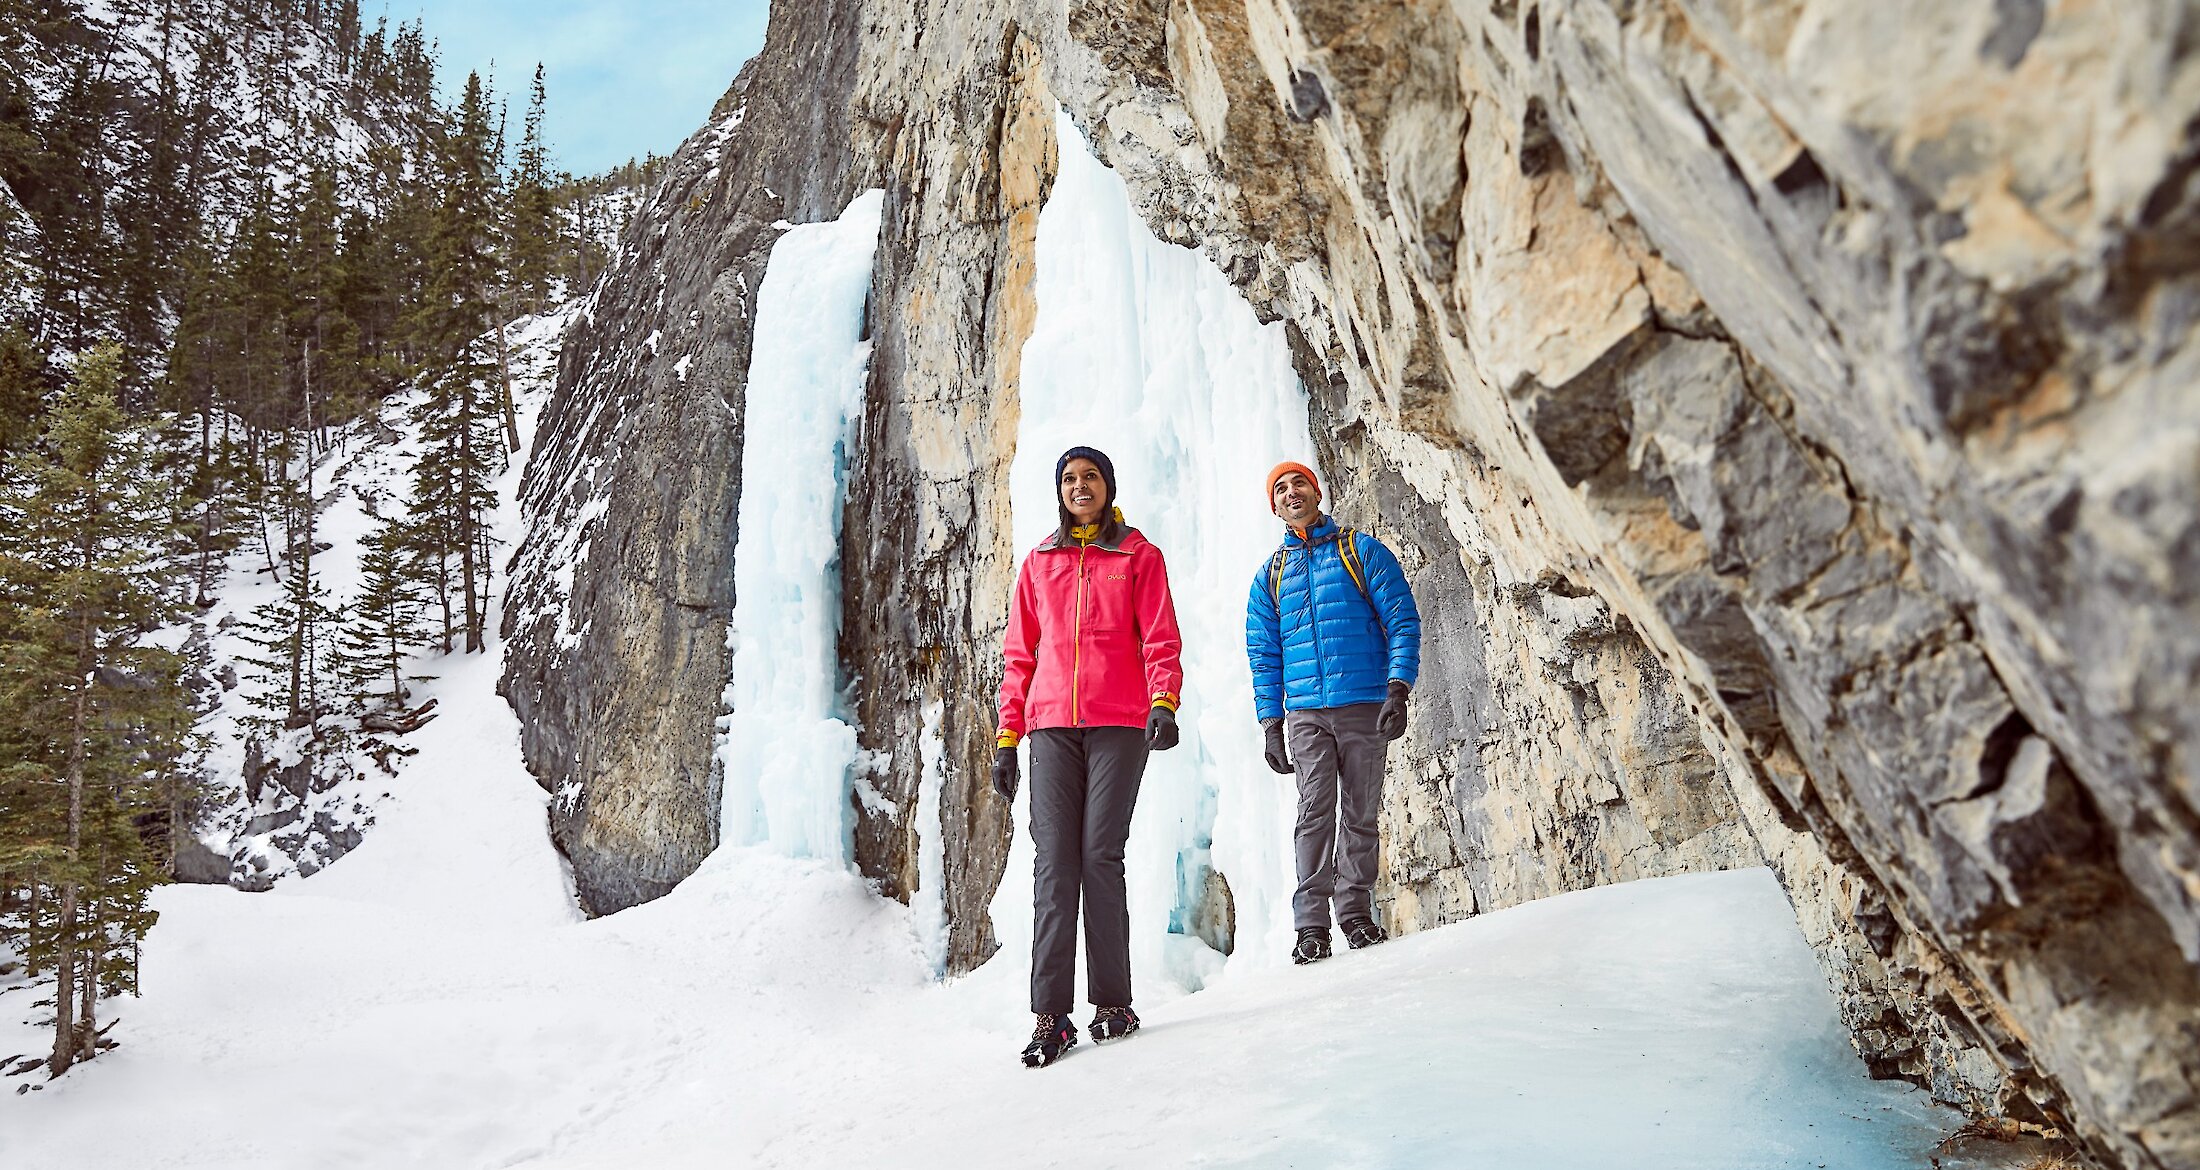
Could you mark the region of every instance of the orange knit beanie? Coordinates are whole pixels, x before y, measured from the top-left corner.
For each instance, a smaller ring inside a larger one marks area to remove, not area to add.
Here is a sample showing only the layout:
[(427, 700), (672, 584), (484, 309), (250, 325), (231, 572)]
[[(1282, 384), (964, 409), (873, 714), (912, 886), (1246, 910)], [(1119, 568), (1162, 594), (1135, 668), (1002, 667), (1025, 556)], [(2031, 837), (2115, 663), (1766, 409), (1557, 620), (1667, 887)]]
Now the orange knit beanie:
[(1319, 492), (1319, 478), (1312, 469), (1303, 464), (1293, 461), (1287, 461), (1277, 465), (1268, 473), (1266, 484), (1269, 504), (1273, 507), (1274, 489), (1278, 481), (1286, 475), (1294, 471), (1304, 474)]

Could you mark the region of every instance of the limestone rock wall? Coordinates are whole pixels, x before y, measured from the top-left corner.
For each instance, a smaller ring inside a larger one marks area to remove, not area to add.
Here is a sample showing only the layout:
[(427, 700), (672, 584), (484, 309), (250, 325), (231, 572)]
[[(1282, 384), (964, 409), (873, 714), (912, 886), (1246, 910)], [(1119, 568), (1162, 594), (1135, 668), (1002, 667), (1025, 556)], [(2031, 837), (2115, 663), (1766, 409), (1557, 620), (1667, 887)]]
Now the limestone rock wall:
[(1367, 4), (1320, 0), (1157, 0), (1129, 5), (1034, 0), (1025, 19), (1061, 30), (1048, 58), (1054, 87), (1137, 192), (1156, 231), (1207, 250), (1266, 312), (1292, 321), (1328, 428), (1353, 436), (1362, 462), (1394, 466), (1426, 505), (1470, 512), (1485, 539), (1460, 544), (1518, 572), (1536, 563), (1612, 608), (1671, 671), (1827, 965), (1867, 1061), (1972, 1106), (2073, 1129), (2094, 1157), (2135, 1167), (2200, 1165), (2194, 785), (2200, 401), (2193, 396), (2195, 15), (2189, 5), (1976, 2), (1916, 7), (1788, 0), (1566, 0)]
[[(942, 835), (950, 970), (970, 970), (996, 950), (986, 906), (1003, 873), (1008, 848), (1009, 812), (989, 788), (1001, 644), (1016, 568), (1005, 492), (1017, 429), (1019, 360), (1035, 314), (1032, 285), (1037, 217), (1055, 171), (1054, 103), (1043, 84), (1034, 43), (990, 0), (928, 5), (874, 4), (858, 106), (889, 197), (873, 291), (874, 346), (861, 438), (853, 457), (844, 522), (842, 660), (851, 674), (860, 741), (874, 763), (858, 781), (856, 861), (885, 894), (906, 900), (915, 887), (921, 835)], [(928, 721), (941, 739), (941, 829), (916, 821)]]
[[(1408, 737), (1392, 748), (1383, 827), (1384, 861), (1376, 902), (1392, 930), (1413, 930), (1559, 893), (1637, 878), (1758, 864), (1761, 858), (1709, 741), (1675, 681), (1624, 615), (1516, 531), (1490, 529), (1492, 516), (1444, 486), (1452, 461), (1445, 452), (1356, 409), (1341, 386), (1314, 394), (1314, 424), (1330, 507), (1342, 520), (1378, 534), (1400, 554), (1423, 615), (1423, 665)], [(1248, 751), (1256, 730), (1245, 712)]]

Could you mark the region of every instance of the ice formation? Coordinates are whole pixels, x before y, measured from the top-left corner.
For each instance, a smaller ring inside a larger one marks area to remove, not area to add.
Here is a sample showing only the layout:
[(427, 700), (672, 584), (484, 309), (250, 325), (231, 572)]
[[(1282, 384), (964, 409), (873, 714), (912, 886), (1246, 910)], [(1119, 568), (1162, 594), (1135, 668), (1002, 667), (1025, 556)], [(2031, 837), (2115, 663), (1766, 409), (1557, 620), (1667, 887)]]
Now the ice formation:
[(921, 951), (937, 976), (945, 973), (948, 956), (948, 925), (944, 894), (945, 829), (941, 816), (941, 796), (945, 773), (945, 747), (942, 735), (944, 705), (937, 701), (927, 704), (919, 748), (922, 767), (916, 816), (918, 879), (910, 898), (912, 922)]
[[(1262, 764), (1243, 643), (1244, 604), (1250, 583), (1282, 534), (1263, 503), (1262, 475), (1280, 459), (1313, 462), (1305, 393), (1292, 369), (1282, 325), (1263, 325), (1221, 271), (1199, 253), (1156, 240), (1134, 210), (1122, 181), (1094, 157), (1071, 120), (1062, 115), (1059, 172), (1037, 226), (1036, 322), (1022, 354), (1021, 422), (1010, 477), (1014, 538), (1020, 555), (1037, 545), (1056, 522), (1052, 477), (1059, 452), (1075, 444), (1095, 445), (1115, 462), (1124, 517), (1164, 552), (1184, 639), (1185, 683), (1179, 748), (1151, 756), (1128, 845), (1134, 969), (1142, 990), (1198, 990), (1223, 958), (1191, 935), (1188, 917), (1208, 866), (1227, 875), (1236, 910), (1235, 965), (1265, 965), (1283, 958), (1289, 947), (1291, 785)], [(1031, 858), (1027, 798), (1018, 798), (1016, 843), (992, 910), (1006, 955), (1028, 962)]]
[(732, 662), (717, 752), (724, 779), (720, 830), (722, 844), (763, 845), (791, 856), (847, 861), (852, 828), (848, 775), (857, 751), (855, 732), (842, 717), (836, 647), (841, 607), (837, 565), (848, 439), (859, 412), (869, 349), (863, 320), (884, 196), (875, 188), (855, 198), (836, 221), (793, 226), (776, 242), (760, 289), (745, 404), (742, 481), (736, 530), (735, 605), (728, 636)]

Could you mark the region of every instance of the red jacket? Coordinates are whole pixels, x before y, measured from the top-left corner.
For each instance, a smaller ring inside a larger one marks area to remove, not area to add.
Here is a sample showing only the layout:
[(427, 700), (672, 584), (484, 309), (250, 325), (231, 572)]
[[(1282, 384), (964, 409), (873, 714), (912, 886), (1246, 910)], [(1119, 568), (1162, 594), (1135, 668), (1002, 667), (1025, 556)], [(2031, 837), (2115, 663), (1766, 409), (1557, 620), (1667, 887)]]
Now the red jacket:
[(1004, 643), (1005, 673), (999, 694), (1000, 744), (1010, 746), (1031, 730), (1049, 728), (1108, 726), (1146, 727), (1151, 706), (1178, 707), (1182, 683), (1181, 640), (1162, 553), (1135, 529), (1123, 528), (1115, 545), (1063, 540), (1058, 532), (1026, 557), (1020, 569)]

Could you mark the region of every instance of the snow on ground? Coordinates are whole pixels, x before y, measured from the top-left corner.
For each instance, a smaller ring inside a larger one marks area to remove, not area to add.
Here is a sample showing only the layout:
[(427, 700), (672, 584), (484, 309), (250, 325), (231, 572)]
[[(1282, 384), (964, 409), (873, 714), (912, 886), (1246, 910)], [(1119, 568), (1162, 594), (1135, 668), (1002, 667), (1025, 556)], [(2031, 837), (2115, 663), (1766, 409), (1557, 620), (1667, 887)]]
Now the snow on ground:
[[(547, 1167), (1150, 1165), (1844, 1168), (1917, 1167), (1956, 1119), (1912, 1088), (1866, 1080), (1777, 886), (1765, 870), (1646, 881), (1545, 900), (1307, 967), (1257, 971), (1150, 1010), (1141, 1035), (1101, 1050), (1085, 1043), (1052, 1070), (1022, 1069), (1021, 963), (999, 962), (951, 985), (933, 983), (906, 913), (833, 864), (729, 848), (666, 899), (599, 921), (569, 924), (541, 895), (554, 861), (537, 817), (509, 815), (541, 797), (511, 764), (406, 774), (412, 790), (366, 848), (280, 898), (207, 887), (167, 887), (146, 961), (146, 998), (117, 1005), (124, 1045), (37, 1094), (0, 1096), (0, 1164), (28, 1166)], [(352, 866), (442, 863), (436, 833), (399, 832), (398, 818), (481, 815), (479, 863), (440, 898), (331, 883)], [(0, 1031), (0, 1051), (28, 1049), (38, 1037)], [(25, 1009), (21, 995), (0, 1000), (10, 1024)]]

